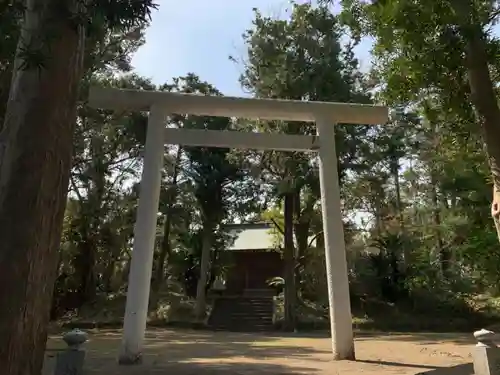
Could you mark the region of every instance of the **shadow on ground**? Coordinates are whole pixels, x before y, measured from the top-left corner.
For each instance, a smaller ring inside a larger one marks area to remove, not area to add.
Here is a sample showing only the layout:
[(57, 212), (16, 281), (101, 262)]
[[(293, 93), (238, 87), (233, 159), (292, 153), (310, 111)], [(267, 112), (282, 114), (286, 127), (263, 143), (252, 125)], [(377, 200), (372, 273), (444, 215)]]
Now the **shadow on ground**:
[(472, 364), (461, 364), (463, 365), (459, 365), (445, 368), (439, 368), (432, 370), (419, 373), (415, 375), (473, 375), (474, 373)]
[[(144, 352), (144, 364), (140, 366), (118, 366), (117, 359), (122, 334), (120, 330), (110, 330), (90, 331), (90, 340), (87, 345), (86, 375), (122, 375), (173, 374), (179, 375), (202, 374), (240, 375), (251, 374), (277, 375), (310, 374), (363, 373), (369, 375), (394, 371), (402, 375), (472, 375), (471, 366), (461, 364), (469, 361), (469, 350), (467, 345), (473, 341), (469, 336), (453, 334), (392, 334), (371, 332), (359, 333), (356, 338), (357, 361), (332, 361), (330, 341), (326, 333), (306, 334), (262, 334), (181, 330), (149, 329), (146, 336)], [(59, 335), (48, 341), (44, 375), (52, 375), (56, 352), (65, 347)]]
[(470, 333), (447, 333), (425, 332), (412, 333), (386, 332), (375, 332), (363, 331), (361, 332), (356, 332), (355, 337), (357, 341), (371, 340), (375, 339), (408, 342), (414, 342), (424, 346), (430, 344), (438, 344), (444, 342), (460, 345), (474, 345), (477, 343), (473, 336), (472, 332)]
[[(240, 357), (261, 359), (266, 358), (297, 358), (320, 354), (329, 354), (330, 350), (319, 350), (315, 348), (287, 345), (283, 341), (283, 337), (274, 335), (225, 332), (206, 332), (182, 330), (168, 331), (159, 329), (149, 331), (146, 336), (145, 351), (157, 354), (165, 354), (166, 359), (171, 358), (177, 361), (189, 360), (193, 358), (223, 358)], [(107, 332), (100, 332), (96, 341), (88, 353), (105, 353), (112, 354), (116, 352), (121, 339), (121, 332), (111, 331)]]
[[(100, 366), (93, 362), (96, 358), (88, 358), (91, 364), (85, 367), (85, 375), (118, 375), (116, 374), (131, 375), (166, 374), (179, 375), (219, 375), (246, 375), (254, 374), (271, 375), (314, 374), (318, 372), (318, 369), (299, 366), (292, 366), (277, 364), (242, 362), (219, 363), (203, 362), (164, 362), (160, 364), (151, 361), (146, 358), (144, 364), (139, 366), (119, 366), (113, 361), (107, 360), (105, 366)], [(49, 359), (43, 375), (51, 375), (53, 367), (53, 359)]]
[(420, 364), (422, 365), (404, 363), (383, 361), (357, 360), (356, 362), (360, 363), (364, 363), (373, 364), (391, 367), (404, 368), (409, 368), (422, 369), (422, 372), (415, 373), (415, 375), (474, 375), (473, 366), (472, 364), (463, 364), (447, 367), (442, 367)]
[[(274, 336), (222, 332), (178, 331), (150, 330), (146, 337), (144, 365), (140, 366), (118, 366), (116, 362), (121, 336), (121, 331), (111, 331), (90, 332), (90, 341), (87, 349), (86, 370), (88, 375), (106, 374), (110, 375), (119, 374), (137, 374), (144, 375), (148, 374), (165, 373), (182, 375), (199, 374), (296, 374), (313, 373), (318, 370), (302, 365), (292, 365), (289, 360), (297, 360), (328, 352), (312, 348), (284, 345)], [(47, 356), (44, 375), (52, 374), (55, 358), (55, 353), (65, 346), (60, 339), (49, 341), (47, 348)], [(284, 363), (258, 363), (259, 361), (274, 362), (282, 361), (285, 357)]]
[[(354, 331), (355, 338), (358, 342), (370, 340), (396, 341), (417, 343), (424, 346), (428, 344), (451, 343), (459, 345), (474, 345), (477, 343), (473, 336), (473, 332), (467, 333), (450, 333), (428, 332), (396, 332), (364, 331)], [(258, 336), (265, 340), (273, 341), (285, 338), (299, 338), (322, 339), (329, 338), (331, 333), (327, 330), (321, 331), (291, 333), (283, 332), (271, 332), (262, 334)], [(249, 334), (248, 338), (252, 338), (251, 334)], [(212, 333), (206, 333), (210, 335)]]

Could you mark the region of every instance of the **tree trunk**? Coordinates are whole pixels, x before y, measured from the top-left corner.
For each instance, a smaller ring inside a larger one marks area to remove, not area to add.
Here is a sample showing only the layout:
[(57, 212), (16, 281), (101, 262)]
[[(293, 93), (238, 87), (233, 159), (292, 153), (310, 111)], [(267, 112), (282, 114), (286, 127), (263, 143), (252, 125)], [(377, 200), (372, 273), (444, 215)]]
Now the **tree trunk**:
[(210, 262), (210, 254), (212, 246), (213, 238), (213, 232), (211, 223), (206, 223), (203, 230), (202, 247), (202, 252), (200, 266), (200, 272), (197, 284), (196, 298), (195, 311), (195, 316), (197, 320), (201, 321), (205, 318), (206, 308), (206, 286), (208, 277), (208, 273)]
[(160, 252), (157, 261), (156, 271), (156, 275), (154, 278), (154, 282), (153, 286), (155, 293), (159, 290), (164, 281), (165, 269), (166, 263), (170, 257), (171, 251), (170, 235), (172, 219), (172, 204), (169, 202), (166, 215), (165, 216), (164, 227), (162, 241), (161, 239)]
[(62, 261), (62, 255), (60, 250), (57, 255), (56, 276), (56, 280), (54, 284), (52, 299), (51, 303), (50, 320), (54, 320), (58, 318), (60, 296), (62, 295), (62, 290), (57, 290), (63, 288), (60, 284), (65, 278), (60, 272)]
[(8, 69), (4, 71), (0, 71), (0, 130), (3, 128), (4, 116), (5, 111), (8, 100), (9, 92), (12, 76), (12, 72)]
[(99, 137), (92, 140), (91, 153), (93, 159), (93, 165), (90, 171), (92, 184), (88, 186), (88, 195), (87, 200), (80, 201), (82, 218), (80, 227), (80, 231), (82, 238), (78, 246), (78, 254), (75, 258), (75, 270), (80, 281), (78, 288), (79, 302), (81, 306), (95, 300), (97, 293), (97, 277), (95, 269), (96, 265), (98, 248), (99, 237), (101, 234), (101, 221), (104, 215), (102, 209), (105, 191), (106, 191), (105, 168), (101, 155), (103, 143), (103, 139)]
[(411, 265), (412, 259), (411, 260), (412, 255), (409, 247), (407, 243), (405, 223), (404, 222), (403, 206), (402, 202), (399, 170), (400, 166), (399, 162), (399, 158), (393, 157), (390, 163), (390, 170), (392, 175), (394, 179), (396, 198), (396, 209), (399, 223), (403, 241), (402, 243), (403, 249), (402, 248), (403, 258), (402, 267), (401, 271), (405, 274)]
[(294, 213), (294, 192), (285, 193), (284, 200), (284, 274), (285, 290), (284, 295), (285, 299), (284, 314), (284, 324), (283, 329), (286, 331), (293, 331), (296, 327), (296, 308), (297, 294), (295, 282), (295, 251), (293, 235)]
[[(84, 29), (75, 26), (73, 17), (64, 17), (61, 12), (61, 2), (57, 0), (27, 0), (27, 10), (10, 93), (10, 99), (7, 105), (4, 124), (0, 137), (0, 302), (2, 312), (0, 322), (0, 367), (5, 375), (40, 375), (43, 363), (52, 294), (56, 275), (57, 255), (62, 227), (72, 155), (72, 139), (76, 116), (76, 104), (82, 68)], [(50, 55), (43, 61), (44, 65), (35, 67), (24, 62), (26, 45), (31, 48), (42, 47), (45, 52), (49, 51)]]
[(78, 287), (79, 306), (81, 307), (85, 304), (94, 300), (96, 296), (96, 287), (97, 287), (95, 270), (97, 250), (95, 244), (95, 239), (91, 236), (87, 236), (78, 243), (78, 254), (75, 258), (75, 268), (79, 282)]
[(432, 213), (435, 234), (436, 246), (436, 252), (438, 256), (441, 272), (444, 278), (447, 278), (451, 259), (451, 255), (448, 248), (444, 244), (441, 232), (441, 213), (438, 194), (437, 187), (437, 179), (435, 171), (431, 171), (430, 179), (431, 181), (431, 191)]
[(113, 291), (113, 278), (115, 275), (116, 261), (116, 257), (113, 253), (113, 255), (112, 259), (110, 259), (104, 270), (102, 276), (103, 290), (107, 293), (112, 293)]
[(468, 72), (470, 90), (473, 103), (484, 133), (485, 142), (494, 184), (491, 211), (492, 217), (494, 221), (498, 237), (500, 242), (500, 111), (493, 83), (490, 76), (487, 53), (486, 52), (486, 37), (479, 23), (462, 26), (461, 33), (466, 42), (466, 64)]
[(155, 292), (159, 290), (164, 280), (166, 262), (170, 256), (171, 252), (171, 247), (170, 236), (173, 211), (173, 207), (177, 199), (178, 192), (177, 183), (179, 171), (179, 165), (182, 152), (182, 148), (178, 146), (178, 150), (176, 156), (172, 181), (172, 185), (169, 189), (167, 208), (165, 214), (164, 231), (160, 251), (157, 262), (155, 281), (153, 285)]
[(215, 248), (211, 253), (211, 258), (208, 271), (209, 276), (205, 287), (205, 293), (207, 293), (214, 283), (218, 275), (216, 271), (216, 267), (218, 266), (218, 256), (219, 251)]
[(309, 216), (308, 207), (305, 207), (306, 212), (301, 212), (301, 201), (300, 192), (294, 194), (294, 213), (295, 219), (294, 228), (295, 238), (297, 245), (295, 273), (295, 286), (297, 290), (297, 296), (300, 296), (301, 283), (302, 283), (301, 273), (305, 267), (305, 258), (309, 243), (309, 234), (311, 221)]
[(404, 233), (404, 220), (402, 203), (401, 192), (399, 173), (399, 161), (400, 160), (396, 159), (391, 162), (391, 172), (393, 176), (395, 185), (396, 201), (396, 209), (400, 226), (400, 228)]

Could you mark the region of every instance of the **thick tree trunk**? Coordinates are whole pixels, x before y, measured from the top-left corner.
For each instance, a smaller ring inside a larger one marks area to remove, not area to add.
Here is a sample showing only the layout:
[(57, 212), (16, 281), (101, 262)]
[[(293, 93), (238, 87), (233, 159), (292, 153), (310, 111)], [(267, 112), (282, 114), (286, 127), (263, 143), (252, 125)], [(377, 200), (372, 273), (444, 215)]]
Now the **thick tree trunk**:
[(196, 298), (195, 311), (195, 315), (196, 319), (201, 321), (205, 318), (206, 310), (206, 286), (208, 278), (208, 273), (210, 262), (210, 254), (212, 246), (213, 238), (213, 232), (211, 223), (208, 225), (204, 225), (202, 243), (202, 252), (200, 266), (200, 272), (197, 284)]
[[(75, 124), (75, 112), (82, 67), (84, 32), (61, 13), (61, 2), (57, 0), (27, 0), (27, 9), (22, 36), (3, 127), (0, 138), (0, 304), (2, 312), (0, 319), (0, 367), (5, 375), (40, 375), (44, 356), (52, 294), (56, 275), (57, 255), (66, 200), (72, 153), (72, 137)], [(43, 66), (34, 67), (24, 62), (26, 44), (32, 48), (42, 47), (50, 55), (44, 58)]]
[(283, 329), (286, 331), (293, 331), (296, 327), (296, 310), (297, 294), (295, 282), (295, 268), (296, 264), (295, 259), (295, 250), (293, 234), (294, 214), (294, 192), (284, 194), (284, 201), (284, 274), (285, 288), (284, 295), (285, 299), (284, 314), (284, 324)]
[(472, 100), (483, 129), (487, 152), (488, 156), (494, 184), (491, 211), (492, 217), (494, 221), (499, 239), (500, 241), (500, 126), (500, 111), (497, 97), (492, 80), (490, 75), (486, 50), (486, 37), (481, 27), (478, 23), (477, 25), (469, 25), (462, 27), (461, 32), (466, 41), (466, 64), (468, 71)]

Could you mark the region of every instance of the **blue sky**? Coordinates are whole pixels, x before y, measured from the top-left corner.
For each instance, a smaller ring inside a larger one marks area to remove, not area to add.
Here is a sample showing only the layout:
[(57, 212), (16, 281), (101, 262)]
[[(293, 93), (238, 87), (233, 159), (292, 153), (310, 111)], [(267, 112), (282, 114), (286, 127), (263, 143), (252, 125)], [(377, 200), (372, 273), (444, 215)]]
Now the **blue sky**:
[[(226, 95), (244, 95), (237, 80), (242, 68), (228, 59), (230, 55), (239, 58), (244, 56), (245, 48), (241, 34), (250, 27), (253, 17), (252, 8), (258, 8), (263, 14), (278, 17), (285, 15), (290, 6), (288, 0), (186, 0), (180, 1), (158, 0), (159, 10), (154, 13), (152, 23), (146, 34), (146, 43), (133, 58), (133, 65), (139, 74), (152, 78), (155, 83), (159, 84), (170, 81), (172, 77), (181, 76), (189, 72), (196, 73), (202, 79), (214, 85)], [(369, 57), (370, 43), (365, 41), (356, 49), (363, 69), (369, 66)]]

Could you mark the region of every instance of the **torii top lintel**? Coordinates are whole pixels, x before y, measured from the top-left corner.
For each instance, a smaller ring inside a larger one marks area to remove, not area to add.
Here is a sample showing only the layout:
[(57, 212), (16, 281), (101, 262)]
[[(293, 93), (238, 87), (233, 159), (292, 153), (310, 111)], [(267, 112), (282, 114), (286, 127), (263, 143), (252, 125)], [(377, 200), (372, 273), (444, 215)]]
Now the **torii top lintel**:
[(188, 114), (206, 116), (235, 117), (253, 119), (293, 121), (313, 122), (319, 118), (331, 120), (332, 124), (338, 123), (355, 124), (385, 124), (388, 120), (388, 108), (384, 106), (344, 103), (271, 99), (244, 98), (224, 96), (211, 96), (157, 91), (135, 90), (111, 88), (94, 87), (90, 89), (89, 103), (92, 107), (105, 109), (147, 111), (153, 106), (164, 107), (166, 112), (176, 114)]

